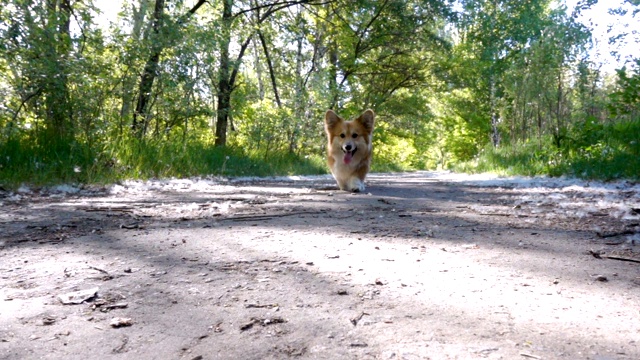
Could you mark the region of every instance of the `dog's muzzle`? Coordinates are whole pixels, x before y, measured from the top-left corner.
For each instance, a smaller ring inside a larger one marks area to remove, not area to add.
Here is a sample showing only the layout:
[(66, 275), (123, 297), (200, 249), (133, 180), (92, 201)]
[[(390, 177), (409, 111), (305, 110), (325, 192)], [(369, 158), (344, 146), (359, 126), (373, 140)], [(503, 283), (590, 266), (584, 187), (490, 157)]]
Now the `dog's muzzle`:
[(344, 163), (348, 165), (351, 161), (357, 150), (356, 146), (349, 144), (347, 144), (342, 147), (342, 149), (344, 153)]

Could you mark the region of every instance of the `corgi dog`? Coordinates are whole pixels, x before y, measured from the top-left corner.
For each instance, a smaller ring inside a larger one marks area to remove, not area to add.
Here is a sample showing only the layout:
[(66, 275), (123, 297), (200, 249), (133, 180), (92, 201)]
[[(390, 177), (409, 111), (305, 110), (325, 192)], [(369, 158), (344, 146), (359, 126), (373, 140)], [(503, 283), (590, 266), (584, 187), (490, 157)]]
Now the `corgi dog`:
[(369, 171), (372, 158), (372, 140), (375, 113), (369, 109), (352, 121), (346, 121), (340, 117), (332, 110), (328, 110), (325, 115), (325, 130), (328, 139), (327, 150), (327, 162), (332, 174), (341, 190), (355, 192), (363, 192), (365, 188), (364, 180)]

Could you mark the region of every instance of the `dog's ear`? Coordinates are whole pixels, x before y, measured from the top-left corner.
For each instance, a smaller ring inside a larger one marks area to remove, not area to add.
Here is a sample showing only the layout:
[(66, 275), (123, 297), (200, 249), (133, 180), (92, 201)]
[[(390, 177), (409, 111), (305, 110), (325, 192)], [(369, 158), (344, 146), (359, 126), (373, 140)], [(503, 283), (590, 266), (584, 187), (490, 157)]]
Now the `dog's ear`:
[(334, 111), (330, 110), (328, 110), (325, 115), (325, 130), (328, 131), (334, 128), (340, 123), (344, 120), (338, 116)]
[(374, 110), (369, 109), (367, 110), (361, 114), (361, 116), (356, 119), (356, 121), (362, 124), (368, 132), (372, 132), (374, 127), (374, 121), (375, 115), (373, 111)]

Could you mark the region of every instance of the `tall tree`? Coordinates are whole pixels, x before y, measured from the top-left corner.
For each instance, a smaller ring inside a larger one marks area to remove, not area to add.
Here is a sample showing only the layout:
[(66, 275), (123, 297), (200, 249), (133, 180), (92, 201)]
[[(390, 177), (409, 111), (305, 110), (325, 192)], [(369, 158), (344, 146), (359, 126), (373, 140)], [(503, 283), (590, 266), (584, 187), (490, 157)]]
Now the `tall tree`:
[(156, 0), (154, 7), (152, 22), (152, 30), (150, 38), (150, 53), (143, 70), (139, 84), (138, 97), (132, 123), (132, 128), (137, 137), (141, 137), (145, 135), (149, 119), (149, 102), (152, 95), (153, 84), (158, 74), (159, 61), (163, 51), (168, 47), (172, 47), (179, 38), (181, 34), (169, 36), (168, 28), (175, 25), (180, 26), (190, 19), (208, 0), (200, 0), (189, 10), (185, 14), (181, 16), (175, 24), (169, 23), (165, 13), (165, 0)]
[[(137, 73), (131, 70), (135, 67), (135, 59), (136, 57), (133, 48), (129, 48), (125, 55), (125, 60), (123, 65), (126, 67), (124, 75), (123, 73), (121, 108), (120, 112), (121, 122), (131, 120), (131, 108), (133, 101), (134, 88), (136, 80), (134, 74)], [(131, 4), (132, 10), (132, 28), (130, 36), (130, 43), (135, 44), (140, 44), (144, 22), (146, 18), (147, 9), (150, 4), (151, 0), (140, 0), (138, 6), (136, 7), (135, 3)]]
[[(247, 49), (260, 26), (278, 12), (293, 6), (302, 4), (315, 5), (331, 1), (313, 0), (280, 0), (260, 2), (238, 3), (239, 9), (234, 14), (233, 9), (235, 4), (233, 0), (223, 0), (221, 24), (219, 71), (217, 82), (217, 99), (215, 137), (215, 146), (225, 146), (227, 142), (227, 135), (231, 110), (231, 99), (242, 61)], [(231, 59), (230, 50), (235, 21), (243, 21), (253, 29), (246, 34), (238, 34), (237, 39), (240, 48), (233, 61)], [(257, 16), (246, 16), (257, 11)]]
[(7, 83), (12, 84), (20, 100), (14, 111), (12, 125), (17, 119), (23, 110), (29, 107), (36, 121), (43, 120), (43, 128), (44, 142), (51, 148), (68, 148), (73, 139), (74, 131), (73, 113), (69, 89), (69, 75), (73, 68), (70, 64), (73, 60), (72, 52), (73, 44), (70, 31), (71, 19), (74, 14), (70, 0), (43, 0), (30, 2), (17, 2), (3, 11), (6, 21), (2, 20), (2, 59), (11, 65), (7, 70)]
[(46, 72), (42, 85), (42, 93), (45, 99), (48, 139), (58, 146), (64, 146), (69, 143), (74, 133), (74, 127), (71, 117), (72, 111), (70, 107), (68, 81), (68, 69), (69, 53), (71, 48), (70, 29), (70, 21), (72, 14), (70, 0), (47, 0), (46, 4), (47, 14), (44, 35), (46, 39), (44, 55), (45, 60)]
[[(571, 119), (571, 86), (568, 80), (574, 76), (572, 67), (585, 55), (589, 32), (568, 14), (564, 7), (550, 11), (538, 38), (534, 40), (514, 58), (505, 71), (503, 81), (505, 97), (503, 114), (508, 118), (504, 120), (510, 124), (510, 136), (513, 141), (525, 142), (536, 136), (540, 142), (543, 135), (551, 134), (559, 142), (563, 136)], [(578, 87), (586, 86), (584, 77), (578, 73)], [(583, 97), (586, 90), (580, 90)], [(585, 73), (585, 69), (579, 70)]]
[(499, 104), (503, 97), (503, 77), (506, 70), (520, 52), (539, 37), (545, 24), (547, 11), (549, 7), (550, 0), (462, 0), (463, 10), (460, 14), (460, 28), (462, 41), (458, 49), (462, 59), (460, 78), (474, 94), (479, 109), (483, 112), (490, 129), (490, 138), (494, 146), (498, 146), (500, 140), (499, 125), (501, 121), (499, 110)]
[[(218, 82), (217, 107), (217, 116), (215, 136), (215, 146), (222, 146), (226, 145), (227, 128), (231, 103), (231, 94), (237, 73), (237, 69), (230, 62), (230, 57), (229, 50), (231, 42), (231, 29), (233, 21), (233, 16), (232, 12), (233, 4), (233, 0), (223, 0), (222, 20), (222, 31), (220, 45), (220, 52)], [(244, 52), (250, 41), (249, 37), (244, 43), (238, 55), (238, 62), (242, 59)]]
[[(334, 4), (327, 15), (327, 28), (331, 28), (327, 39), (330, 86), (335, 94), (345, 94), (340, 100), (347, 98), (357, 99), (360, 107), (374, 107), (382, 104), (400, 89), (426, 86), (428, 73), (434, 54), (446, 50), (449, 44), (440, 34), (450, 13), (442, 1), (366, 1), (361, 1), (345, 4)], [(341, 107), (340, 101), (334, 101), (333, 107)]]

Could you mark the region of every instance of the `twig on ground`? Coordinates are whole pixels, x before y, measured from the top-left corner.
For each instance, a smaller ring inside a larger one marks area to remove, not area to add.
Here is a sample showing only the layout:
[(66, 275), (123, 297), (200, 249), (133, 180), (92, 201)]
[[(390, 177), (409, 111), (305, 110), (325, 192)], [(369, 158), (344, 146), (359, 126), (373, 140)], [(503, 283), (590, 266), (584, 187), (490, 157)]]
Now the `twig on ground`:
[(102, 273), (109, 275), (109, 273), (105, 270), (97, 267), (91, 266), (88, 267), (91, 269), (96, 270)]
[(541, 359), (541, 357), (534, 355), (522, 352), (519, 354), (524, 357), (535, 359)]
[(266, 215), (257, 215), (239, 216), (223, 218), (217, 219), (220, 221), (226, 220), (233, 221), (256, 221), (269, 220), (275, 218), (300, 215), (317, 214), (326, 212), (323, 210), (321, 211), (306, 211), (285, 213)]
[(598, 259), (607, 259), (623, 261), (636, 263), (640, 263), (640, 259), (637, 259), (629, 257), (625, 257), (617, 255), (607, 255), (601, 252), (592, 250), (588, 250), (587, 253)]
[(355, 317), (350, 319), (351, 322), (355, 327), (360, 320), (361, 320), (364, 315), (369, 315), (369, 314), (365, 312), (361, 312), (358, 316)]
[(634, 230), (623, 230), (625, 231), (613, 232), (607, 232), (609, 233), (601, 232), (596, 232), (597, 236), (601, 238), (606, 238), (619, 236), (624, 235), (632, 235), (636, 233), (636, 231)]

